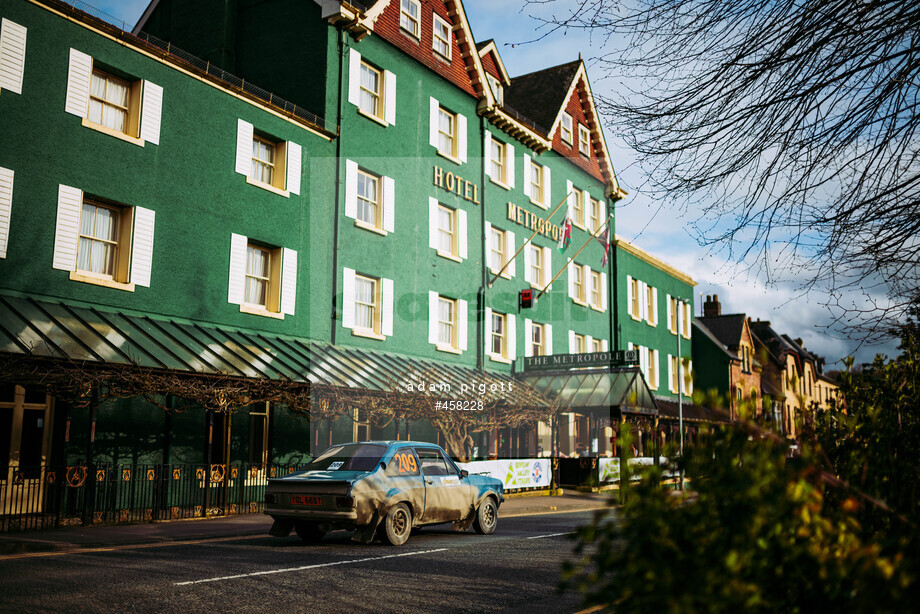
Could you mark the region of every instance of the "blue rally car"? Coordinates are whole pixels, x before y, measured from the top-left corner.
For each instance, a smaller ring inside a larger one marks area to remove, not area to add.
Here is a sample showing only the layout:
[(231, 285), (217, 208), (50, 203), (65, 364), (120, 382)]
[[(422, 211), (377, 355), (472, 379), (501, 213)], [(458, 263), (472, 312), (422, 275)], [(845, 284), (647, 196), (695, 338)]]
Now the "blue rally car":
[(490, 534), (496, 529), (499, 505), (504, 501), (502, 481), (493, 478), (469, 474), (459, 468), (439, 446), (429, 443), (405, 441), (373, 441), (334, 445), (310, 462), (304, 471), (268, 481), (265, 498), (265, 512), (275, 520), (270, 533), (276, 536), (288, 536), (293, 528), (304, 541), (316, 542), (331, 530), (354, 529), (359, 540), (368, 543), (378, 534), (393, 546), (406, 543), (414, 527), (453, 522), (458, 530), (468, 530), (471, 525), (480, 534)]

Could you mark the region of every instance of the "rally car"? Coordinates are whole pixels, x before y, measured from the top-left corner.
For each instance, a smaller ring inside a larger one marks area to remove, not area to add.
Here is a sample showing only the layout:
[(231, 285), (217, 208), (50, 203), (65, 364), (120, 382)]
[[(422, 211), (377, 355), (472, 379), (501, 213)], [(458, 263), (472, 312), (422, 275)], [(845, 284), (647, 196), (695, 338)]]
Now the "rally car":
[(334, 445), (310, 462), (304, 470), (281, 478), (269, 480), (265, 496), (265, 512), (275, 520), (270, 533), (276, 536), (288, 536), (292, 529), (306, 542), (318, 542), (329, 530), (356, 529), (356, 538), (367, 544), (377, 535), (393, 546), (406, 543), (414, 527), (452, 522), (458, 530), (467, 530), (471, 525), (479, 534), (490, 534), (496, 529), (499, 507), (503, 501), (503, 482), (493, 478), (470, 474), (465, 470), (461, 470), (438, 445), (407, 441), (372, 441)]

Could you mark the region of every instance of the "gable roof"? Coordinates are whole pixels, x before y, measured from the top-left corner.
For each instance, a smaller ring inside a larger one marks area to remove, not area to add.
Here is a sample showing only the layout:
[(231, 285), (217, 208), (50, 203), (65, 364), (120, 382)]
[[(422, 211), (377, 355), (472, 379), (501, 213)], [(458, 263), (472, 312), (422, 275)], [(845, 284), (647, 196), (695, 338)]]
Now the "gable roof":
[(801, 358), (795, 347), (791, 344), (771, 327), (769, 321), (762, 321), (758, 320), (749, 322), (750, 329), (755, 339), (760, 341), (767, 349), (772, 358), (783, 368), (786, 354), (791, 354), (794, 358), (796, 362), (797, 368), (801, 368)]
[(548, 136), (564, 103), (581, 64), (580, 59), (576, 61), (512, 78), (511, 83), (505, 94), (508, 105), (533, 120), (544, 134)]
[(730, 358), (734, 360), (739, 360), (739, 359), (736, 353), (728, 349), (727, 345), (722, 342), (706, 325), (698, 316), (693, 320), (692, 324), (697, 330), (707, 338), (720, 350)]
[(512, 83), (510, 77), (504, 65), (493, 38), (488, 40), (475, 44), (480, 58), (483, 62), (487, 55), (491, 54), (496, 68), (500, 75), (502, 81), (505, 86), (508, 86)]
[(726, 314), (717, 316), (703, 316), (696, 318), (705, 324), (708, 328), (722, 343), (728, 347), (735, 347), (739, 345), (742, 339), (744, 328), (746, 318), (744, 314)]

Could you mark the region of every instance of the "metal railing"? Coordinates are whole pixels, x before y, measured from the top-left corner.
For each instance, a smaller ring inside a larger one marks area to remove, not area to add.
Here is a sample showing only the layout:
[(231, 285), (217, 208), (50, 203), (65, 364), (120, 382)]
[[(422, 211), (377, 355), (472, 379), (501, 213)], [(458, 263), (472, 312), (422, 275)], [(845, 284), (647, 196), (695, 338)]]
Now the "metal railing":
[(299, 470), (303, 465), (280, 466), (243, 463), (219, 464), (106, 464), (32, 467), (0, 467), (0, 532), (57, 528), (62, 526), (144, 522), (190, 518), (214, 517), (262, 512), (265, 487), (269, 478), (280, 477)]

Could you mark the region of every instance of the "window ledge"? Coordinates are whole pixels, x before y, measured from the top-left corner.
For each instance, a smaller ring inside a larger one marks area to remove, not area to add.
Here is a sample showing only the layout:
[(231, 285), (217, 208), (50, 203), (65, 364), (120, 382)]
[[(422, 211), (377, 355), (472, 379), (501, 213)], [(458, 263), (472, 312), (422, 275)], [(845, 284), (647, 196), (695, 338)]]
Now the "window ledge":
[[(400, 26), (399, 30), (402, 35), (408, 39), (416, 44), (420, 44), (420, 36), (417, 36), (411, 32)], [(419, 24), (420, 29), (422, 24)]]
[(437, 250), (437, 255), (445, 258), (451, 260), (455, 261), (462, 264), (463, 260), (462, 259), (450, 253), (441, 250)]
[(582, 230), (586, 230), (586, 227), (584, 223), (580, 223), (574, 220), (572, 220), (572, 222), (573, 226), (577, 228)]
[(461, 350), (449, 345), (438, 343), (435, 348), (439, 351), (455, 354), (459, 355), (462, 354)]
[(123, 132), (112, 129), (100, 124), (91, 121), (83, 117), (82, 122), (83, 126), (139, 146), (144, 148), (145, 141), (139, 138), (133, 137)]
[(451, 161), (458, 165), (462, 165), (462, 162), (451, 154), (445, 153), (438, 149), (437, 150), (437, 154), (442, 157), (446, 158), (446, 159)]
[(277, 319), (284, 319), (284, 314), (279, 312), (273, 312), (268, 310), (261, 306), (242, 304), (240, 307), (240, 312), (255, 315)]
[(259, 181), (247, 176), (245, 181), (249, 184), (266, 190), (287, 198), (289, 198), (289, 191), (281, 189), (269, 184)]
[(449, 66), (453, 63), (451, 57), (445, 56), (440, 52), (435, 49), (432, 49), (432, 52), (435, 59)]
[(630, 313), (630, 318), (638, 322), (642, 322), (643, 320), (642, 318)]
[[(534, 282), (527, 282), (530, 284), (531, 288), (539, 291), (543, 291), (544, 290), (544, 286), (540, 284), (538, 284)], [(545, 289), (547, 292), (551, 290), (552, 286), (551, 285)], [(536, 301), (536, 296), (535, 299)]]
[(593, 310), (597, 311), (601, 313), (605, 313), (607, 309), (599, 307), (593, 304), (590, 305), (590, 306), (592, 310)]
[(367, 223), (361, 220), (355, 219), (355, 226), (362, 229), (379, 234), (386, 237), (389, 233), (385, 230)]
[(489, 176), (490, 182), (506, 190), (510, 190), (512, 189), (509, 185), (502, 181), (493, 177)]
[(379, 340), (381, 341), (386, 340), (386, 337), (374, 331), (365, 329), (353, 328), (351, 333), (355, 336), (364, 337)]
[(651, 327), (657, 327), (657, 322), (653, 322), (646, 320), (647, 325)]
[(590, 306), (588, 304), (588, 303), (580, 299), (576, 298), (572, 298), (573, 302), (578, 305), (586, 307)]
[(70, 272), (70, 280), (75, 281), (82, 282), (131, 292), (135, 292), (135, 284), (115, 281), (109, 277), (86, 272), (76, 271)]
[(371, 120), (379, 124), (384, 127), (388, 127), (390, 124), (384, 119), (378, 116), (368, 113), (364, 111), (359, 107), (357, 108), (358, 114)]
[(545, 210), (548, 209), (548, 205), (546, 205), (532, 198), (530, 198), (530, 202), (534, 205)]
[(489, 358), (493, 361), (506, 364), (512, 364), (513, 361), (510, 359), (500, 355), (490, 353)]

